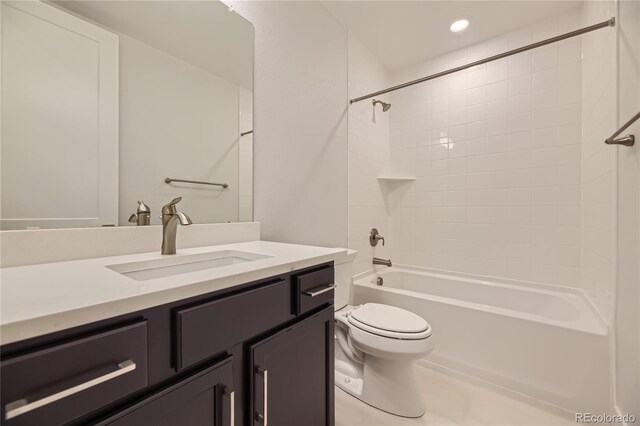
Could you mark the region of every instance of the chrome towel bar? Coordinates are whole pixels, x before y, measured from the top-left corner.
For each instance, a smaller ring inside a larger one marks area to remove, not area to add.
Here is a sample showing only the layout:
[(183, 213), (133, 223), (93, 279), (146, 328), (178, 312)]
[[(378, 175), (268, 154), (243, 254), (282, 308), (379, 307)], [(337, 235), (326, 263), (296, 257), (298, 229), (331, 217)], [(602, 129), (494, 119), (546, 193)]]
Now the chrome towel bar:
[(639, 112), (619, 128), (620, 129), (613, 134), (608, 138), (605, 141), (606, 144), (616, 145), (633, 146), (635, 142), (635, 136), (630, 134), (621, 138), (617, 138), (620, 134), (630, 126), (637, 120), (640, 119), (640, 112)]
[(196, 184), (209, 185), (216, 186), (220, 186), (224, 188), (228, 188), (229, 185), (226, 183), (218, 183), (202, 181), (187, 180), (181, 179), (176, 179), (167, 177), (164, 180), (165, 183), (169, 184), (173, 182), (184, 183)]

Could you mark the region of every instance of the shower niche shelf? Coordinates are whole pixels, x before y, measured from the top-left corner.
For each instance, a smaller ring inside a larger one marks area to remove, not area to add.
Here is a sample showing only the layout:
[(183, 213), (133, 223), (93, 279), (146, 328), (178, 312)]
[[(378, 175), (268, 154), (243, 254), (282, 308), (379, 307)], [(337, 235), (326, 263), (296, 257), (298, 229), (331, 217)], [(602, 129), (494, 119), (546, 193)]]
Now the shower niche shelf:
[(378, 178), (377, 178), (379, 182), (388, 183), (394, 183), (409, 182), (414, 181), (417, 179), (415, 177), (405, 176), (383, 175), (385, 176), (378, 176)]

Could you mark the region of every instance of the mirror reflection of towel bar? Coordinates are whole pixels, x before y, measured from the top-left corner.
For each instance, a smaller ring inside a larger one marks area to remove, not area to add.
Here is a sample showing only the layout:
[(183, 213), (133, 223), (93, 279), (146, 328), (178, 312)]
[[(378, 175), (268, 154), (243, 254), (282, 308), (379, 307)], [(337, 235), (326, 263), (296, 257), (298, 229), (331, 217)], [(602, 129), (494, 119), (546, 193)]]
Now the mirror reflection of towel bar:
[(220, 186), (224, 188), (228, 188), (229, 185), (226, 183), (218, 183), (202, 181), (196, 181), (190, 180), (167, 178), (163, 179), (165, 183), (169, 184), (173, 182), (183, 183), (200, 184), (205, 185)]

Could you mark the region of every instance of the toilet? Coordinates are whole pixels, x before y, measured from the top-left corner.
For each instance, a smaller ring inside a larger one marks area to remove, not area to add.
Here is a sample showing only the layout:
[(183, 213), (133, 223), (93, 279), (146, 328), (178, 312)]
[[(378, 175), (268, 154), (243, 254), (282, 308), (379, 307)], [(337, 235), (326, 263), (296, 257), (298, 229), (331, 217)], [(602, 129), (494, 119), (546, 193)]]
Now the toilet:
[(433, 350), (432, 330), (427, 321), (412, 312), (393, 306), (376, 303), (367, 303), (358, 306), (348, 305), (352, 278), (352, 264), (357, 252), (350, 250), (343, 260), (335, 262), (336, 279), (335, 310), (335, 382), (338, 387), (369, 405), (389, 413), (405, 417), (420, 417), (426, 411), (414, 370), (414, 362)]

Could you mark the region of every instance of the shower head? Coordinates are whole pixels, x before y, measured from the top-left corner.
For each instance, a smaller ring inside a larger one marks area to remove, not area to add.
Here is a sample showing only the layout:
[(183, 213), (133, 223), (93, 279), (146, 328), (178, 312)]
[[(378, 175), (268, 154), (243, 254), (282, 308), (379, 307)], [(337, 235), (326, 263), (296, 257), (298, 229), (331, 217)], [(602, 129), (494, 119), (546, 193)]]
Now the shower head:
[(373, 102), (374, 109), (376, 104), (381, 104), (383, 108), (383, 112), (385, 112), (389, 110), (391, 106), (391, 104), (390, 103), (386, 103), (382, 101), (373, 99), (372, 104)]

